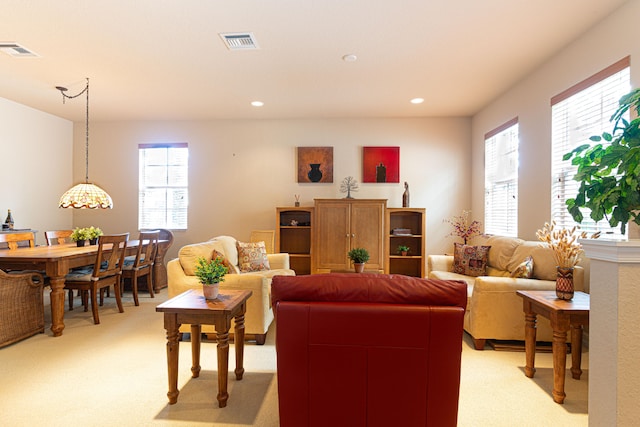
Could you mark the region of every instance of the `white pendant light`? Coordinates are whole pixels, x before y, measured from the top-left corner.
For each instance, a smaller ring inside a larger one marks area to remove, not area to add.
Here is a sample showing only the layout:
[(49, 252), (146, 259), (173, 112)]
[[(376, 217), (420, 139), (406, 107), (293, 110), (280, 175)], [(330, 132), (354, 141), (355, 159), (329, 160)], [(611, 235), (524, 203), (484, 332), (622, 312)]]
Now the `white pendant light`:
[(95, 184), (89, 183), (88, 176), (89, 130), (89, 80), (87, 77), (87, 83), (85, 89), (81, 92), (73, 96), (66, 95), (67, 88), (59, 86), (55, 87), (60, 91), (63, 96), (63, 103), (67, 98), (72, 99), (86, 93), (86, 113), (85, 168), (85, 182), (76, 185), (64, 193), (60, 199), (59, 203), (59, 207), (63, 208), (90, 209), (95, 209), (100, 208), (105, 209), (114, 207), (111, 197), (105, 191)]

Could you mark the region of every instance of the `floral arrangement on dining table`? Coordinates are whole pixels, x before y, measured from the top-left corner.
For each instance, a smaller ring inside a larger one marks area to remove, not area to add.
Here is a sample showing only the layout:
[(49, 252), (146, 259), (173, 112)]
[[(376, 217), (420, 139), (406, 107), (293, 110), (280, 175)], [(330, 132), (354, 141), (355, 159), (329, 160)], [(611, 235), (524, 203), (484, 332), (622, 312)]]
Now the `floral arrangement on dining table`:
[(481, 222), (477, 221), (478, 220), (469, 221), (471, 212), (470, 210), (463, 210), (462, 214), (458, 216), (455, 216), (449, 219), (445, 219), (444, 221), (450, 224), (453, 229), (448, 236), (452, 236), (454, 235), (462, 238), (465, 245), (473, 236), (481, 234)]
[[(558, 267), (567, 268), (575, 267), (582, 259), (583, 252), (582, 247), (578, 239), (582, 239), (589, 238), (588, 232), (580, 231), (580, 226), (575, 226), (570, 229), (560, 229), (556, 228), (556, 222), (552, 220), (551, 224), (545, 223), (542, 229), (537, 230), (536, 235), (539, 240), (547, 244), (552, 250)], [(601, 235), (599, 231), (590, 236), (590, 238), (597, 238)]]

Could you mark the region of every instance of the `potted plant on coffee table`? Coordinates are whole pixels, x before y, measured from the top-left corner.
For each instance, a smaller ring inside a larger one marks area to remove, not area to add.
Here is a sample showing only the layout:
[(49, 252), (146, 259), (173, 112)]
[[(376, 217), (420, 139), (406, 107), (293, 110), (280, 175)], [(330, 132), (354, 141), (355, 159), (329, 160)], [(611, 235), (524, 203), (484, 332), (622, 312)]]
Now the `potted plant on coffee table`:
[(228, 273), (228, 269), (224, 264), (224, 259), (217, 257), (208, 260), (203, 257), (199, 257), (197, 261), (197, 265), (195, 270), (195, 274), (203, 286), (203, 293), (206, 300), (213, 300), (218, 297), (219, 289), (219, 283), (224, 280), (224, 276)]
[(405, 245), (398, 245), (397, 250), (402, 256), (406, 256), (410, 249), (410, 247)]
[(357, 273), (362, 273), (364, 270), (365, 263), (371, 258), (367, 250), (363, 248), (352, 248), (348, 253), (349, 259), (353, 262), (355, 271)]

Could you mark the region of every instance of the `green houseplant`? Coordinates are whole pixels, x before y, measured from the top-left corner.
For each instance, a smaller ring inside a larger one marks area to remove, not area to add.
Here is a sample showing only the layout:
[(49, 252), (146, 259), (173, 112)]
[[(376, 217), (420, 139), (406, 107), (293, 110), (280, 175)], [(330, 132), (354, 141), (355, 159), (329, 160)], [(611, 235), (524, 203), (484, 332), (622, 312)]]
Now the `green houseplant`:
[(98, 227), (91, 226), (85, 229), (86, 233), (90, 242), (90, 244), (95, 245), (99, 236), (103, 235), (103, 234), (102, 230)]
[[(640, 89), (635, 89), (620, 99), (618, 108), (610, 119), (613, 123), (613, 131), (590, 137), (591, 143), (581, 145), (563, 156), (564, 161), (572, 158), (572, 164), (578, 167), (574, 180), (580, 182), (580, 188), (575, 198), (568, 199), (566, 203), (571, 216), (579, 223), (584, 219), (580, 208), (590, 209), (590, 217), (595, 221), (606, 219), (612, 227), (620, 226), (620, 231), (625, 234), (627, 223), (631, 222), (640, 225), (640, 118), (636, 117), (629, 122), (623, 116), (634, 109), (637, 117), (640, 105)], [(603, 140), (611, 144), (603, 147)]]
[(224, 280), (224, 276), (228, 273), (228, 268), (224, 265), (224, 261), (222, 258), (218, 257), (208, 260), (203, 257), (198, 257), (195, 273), (203, 287), (203, 293), (206, 299), (216, 299), (219, 292), (219, 283)]
[(367, 250), (363, 248), (353, 248), (347, 254), (350, 260), (354, 263), (354, 267), (356, 272), (362, 272), (364, 269), (364, 264), (371, 258)]
[(76, 242), (79, 247), (85, 246), (86, 240), (88, 240), (89, 236), (86, 228), (82, 228), (76, 227), (70, 236), (72, 240)]
[(410, 249), (410, 247), (405, 245), (398, 245), (397, 249), (398, 253), (399, 253), (403, 256), (407, 255)]

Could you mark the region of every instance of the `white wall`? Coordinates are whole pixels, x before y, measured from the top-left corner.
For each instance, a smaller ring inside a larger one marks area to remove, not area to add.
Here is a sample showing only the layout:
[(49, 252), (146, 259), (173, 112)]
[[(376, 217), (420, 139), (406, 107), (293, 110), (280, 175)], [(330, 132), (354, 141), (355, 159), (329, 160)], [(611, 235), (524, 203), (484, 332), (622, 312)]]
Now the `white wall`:
[(472, 208), (475, 219), (484, 218), (484, 134), (514, 117), (519, 117), (520, 144), (519, 189), (519, 237), (535, 241), (535, 231), (550, 219), (551, 207), (550, 195), (551, 177), (550, 161), (551, 157), (551, 97), (592, 75), (626, 56), (631, 54), (631, 78), (633, 87), (640, 87), (640, 45), (637, 34), (637, 19), (640, 15), (640, 1), (632, 0), (556, 55), (532, 74), (474, 116), (472, 122)]
[(0, 155), (2, 159), (2, 166), (0, 170), (0, 222), (4, 222), (7, 210), (11, 208), (15, 223), (15, 228), (29, 228), (37, 230), (36, 240), (38, 244), (45, 244), (43, 231), (57, 229), (66, 229), (72, 226), (72, 211), (57, 208), (60, 196), (73, 184), (72, 177), (72, 122), (42, 112), (5, 99), (0, 98)]
[[(142, 122), (92, 123), (90, 149), (90, 180), (106, 189), (115, 201), (113, 211), (74, 211), (74, 226), (98, 225), (108, 232), (129, 232), (137, 236), (138, 144), (154, 142), (188, 142), (190, 155), (189, 198), (189, 229), (185, 232), (175, 232), (176, 240), (167, 258), (173, 257), (184, 244), (201, 241), (220, 234), (228, 234), (240, 239), (248, 239), (251, 229), (274, 229), (276, 206), (293, 206), (295, 194), (300, 194), (301, 206), (312, 206), (314, 198), (343, 198), (338, 186), (346, 176), (354, 176), (360, 184), (360, 190), (352, 195), (358, 198), (387, 198), (389, 207), (400, 207), (404, 181), (409, 182), (412, 207), (425, 207), (427, 211), (427, 252), (438, 253), (449, 251), (453, 241), (441, 221), (470, 207), (470, 118), (408, 118), (402, 119), (252, 120), (228, 120), (193, 122)], [(362, 146), (400, 146), (400, 184), (362, 184)], [(334, 184), (297, 184), (297, 146), (334, 146)], [(75, 126), (75, 158), (84, 159), (84, 125), (80, 123)], [(80, 181), (84, 175), (84, 162), (75, 161), (74, 178)]]

